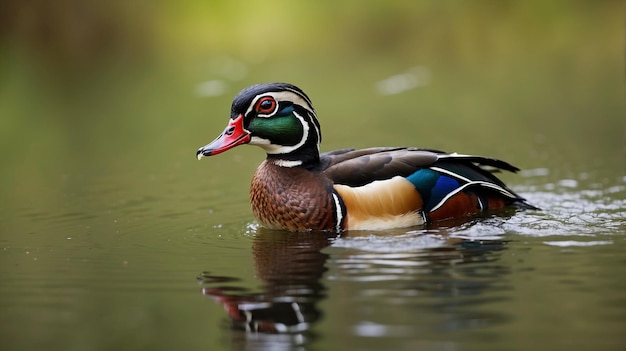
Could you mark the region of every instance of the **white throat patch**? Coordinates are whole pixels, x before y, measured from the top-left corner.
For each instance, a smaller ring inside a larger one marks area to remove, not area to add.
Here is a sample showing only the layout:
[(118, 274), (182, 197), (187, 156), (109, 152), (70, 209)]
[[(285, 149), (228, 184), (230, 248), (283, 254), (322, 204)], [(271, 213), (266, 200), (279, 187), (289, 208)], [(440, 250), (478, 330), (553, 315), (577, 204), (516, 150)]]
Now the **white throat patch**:
[(272, 161), (275, 165), (282, 167), (290, 168), (302, 165), (302, 161), (296, 160), (298, 161), (294, 161), (277, 159)]

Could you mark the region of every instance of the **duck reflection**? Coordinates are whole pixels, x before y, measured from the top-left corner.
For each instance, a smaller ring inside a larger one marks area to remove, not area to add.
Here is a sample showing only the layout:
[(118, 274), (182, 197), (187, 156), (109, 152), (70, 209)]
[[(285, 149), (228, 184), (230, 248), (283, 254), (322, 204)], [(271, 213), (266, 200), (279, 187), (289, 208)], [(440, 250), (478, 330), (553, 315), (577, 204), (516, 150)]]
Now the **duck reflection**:
[[(241, 343), (242, 349), (253, 349), (270, 345), (280, 347), (308, 344), (315, 336), (311, 331), (313, 325), (321, 319), (323, 314), (318, 305), (321, 300), (327, 297), (326, 283), (328, 279), (361, 282), (375, 282), (383, 270), (388, 280), (397, 274), (396, 281), (403, 281), (394, 289), (417, 291), (436, 297), (455, 295), (475, 295), (487, 290), (494, 280), (488, 279), (481, 284), (472, 278), (482, 272), (474, 268), (457, 270), (451, 267), (466, 263), (477, 263), (483, 267), (498, 258), (487, 254), (502, 249), (507, 245), (503, 240), (478, 241), (449, 236), (444, 229), (439, 229), (385, 236), (373, 236), (369, 233), (349, 233), (349, 237), (314, 233), (295, 233), (267, 230), (258, 227), (252, 246), (256, 277), (261, 283), (260, 289), (254, 291), (240, 287), (242, 279), (223, 276), (208, 272), (203, 273), (197, 278), (203, 287), (202, 292), (224, 306), (229, 318), (229, 329), (242, 331), (231, 336), (235, 345)], [(418, 248), (407, 248), (401, 253), (368, 252), (367, 247), (360, 246), (361, 240), (418, 241), (425, 237), (437, 238), (438, 242)], [(419, 307), (427, 310), (439, 308), (437, 303)], [(490, 273), (491, 278), (507, 273), (496, 270)], [(322, 278), (328, 269), (332, 265), (333, 271), (327, 279)], [(390, 273), (388, 264), (402, 269)], [(357, 289), (367, 289), (366, 285), (352, 287)], [(439, 302), (448, 309), (444, 301)], [(430, 267), (426, 270), (419, 267)]]
[(308, 331), (312, 323), (320, 319), (321, 313), (315, 304), (325, 297), (325, 288), (320, 279), (326, 270), (325, 263), (329, 256), (321, 251), (336, 238), (336, 234), (304, 233), (296, 233), (268, 230), (259, 227), (252, 248), (254, 258), (256, 277), (262, 281), (261, 292), (254, 293), (228, 284), (238, 282), (237, 278), (218, 276), (208, 272), (201, 274), (198, 279), (203, 285), (202, 292), (223, 305), (231, 320), (232, 328), (250, 332), (298, 334)]

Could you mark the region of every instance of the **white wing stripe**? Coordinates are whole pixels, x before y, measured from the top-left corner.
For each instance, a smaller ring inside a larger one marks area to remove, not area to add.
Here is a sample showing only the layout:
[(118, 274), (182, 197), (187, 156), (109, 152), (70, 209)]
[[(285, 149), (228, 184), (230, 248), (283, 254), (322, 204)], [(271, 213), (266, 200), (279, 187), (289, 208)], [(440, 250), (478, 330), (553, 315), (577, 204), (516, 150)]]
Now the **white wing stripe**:
[(343, 218), (342, 207), (339, 199), (337, 194), (333, 191), (332, 196), (335, 204), (336, 216), (336, 227), (335, 229), (338, 233), (341, 229), (341, 224), (343, 220)]
[(460, 175), (451, 171), (442, 168), (436, 167), (429, 167), (430, 169), (438, 172), (441, 173), (449, 175), (457, 179), (459, 179), (469, 183), (473, 181)]
[(434, 211), (441, 207), (447, 201), (452, 197), (460, 192), (466, 188), (470, 186), (476, 185), (493, 189), (499, 192), (508, 197), (513, 199), (518, 198), (510, 192), (503, 188), (495, 184), (487, 182), (481, 181), (471, 181), (461, 186), (448, 194), (436, 205), (430, 210), (430, 212)]

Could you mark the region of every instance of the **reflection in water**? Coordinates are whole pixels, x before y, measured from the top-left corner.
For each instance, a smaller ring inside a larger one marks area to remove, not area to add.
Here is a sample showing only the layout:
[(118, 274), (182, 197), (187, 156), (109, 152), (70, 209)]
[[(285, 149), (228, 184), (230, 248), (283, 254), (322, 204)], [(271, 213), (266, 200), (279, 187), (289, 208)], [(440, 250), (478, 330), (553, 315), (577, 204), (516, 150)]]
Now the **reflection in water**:
[(336, 235), (328, 236), (324, 234), (298, 233), (288, 233), (280, 231), (270, 231), (259, 228), (252, 247), (255, 265), (256, 277), (262, 281), (261, 292), (253, 292), (236, 286), (238, 278), (221, 276), (206, 272), (200, 275), (198, 279), (203, 285), (202, 292), (223, 305), (231, 320), (230, 328), (256, 334), (255, 342), (274, 346), (303, 344), (312, 338), (309, 327), (321, 318), (321, 311), (315, 306), (325, 295), (325, 288), (320, 279), (326, 270), (325, 265), (328, 255), (320, 251), (330, 244)]
[[(451, 296), (478, 296), (494, 287), (492, 283), (508, 272), (492, 262), (499, 256), (488, 254), (504, 248), (506, 243), (501, 240), (472, 240), (449, 236), (442, 230), (417, 231), (398, 235), (382, 236), (359, 233), (350, 233), (342, 237), (319, 234), (270, 231), (259, 228), (254, 239), (252, 250), (254, 258), (256, 277), (263, 282), (259, 292), (241, 287), (242, 278), (224, 276), (214, 272), (204, 272), (197, 278), (203, 287), (202, 292), (224, 306), (229, 318), (228, 329), (232, 330), (232, 347), (246, 349), (264, 348), (281, 349), (309, 344), (315, 336), (311, 329), (322, 316), (318, 303), (325, 298), (334, 299), (327, 294), (327, 283), (333, 280), (363, 282), (360, 290), (382, 301), (394, 301), (406, 306), (411, 305), (427, 311), (444, 309), (448, 311), (442, 327), (449, 330), (463, 328), (464, 321), (481, 319), (479, 315), (469, 318), (461, 313), (451, 313), (451, 307), (445, 299)], [(353, 320), (352, 330), (356, 335), (371, 336), (382, 333), (388, 337), (398, 333), (408, 335), (413, 324), (409, 321), (402, 325), (378, 324), (365, 320)], [(383, 241), (392, 251), (380, 252), (372, 242)], [(395, 249), (393, 241), (405, 246), (404, 253)], [(478, 263), (459, 270), (458, 264)], [(421, 247), (412, 246), (407, 242), (418, 242)], [(329, 265), (336, 271), (326, 273)], [(487, 315), (484, 319), (495, 320)]]
[[(371, 235), (338, 239), (333, 247), (349, 248), (346, 253), (336, 258), (331, 251), (332, 262), (329, 266), (335, 266), (326, 279), (340, 281), (342, 286), (349, 286), (358, 283), (350, 307), (357, 315), (352, 319), (351, 334), (369, 339), (382, 337), (389, 342), (396, 339), (432, 340), (435, 333), (472, 330), (509, 321), (510, 317), (496, 309), (489, 309), (484, 307), (507, 297), (502, 293), (509, 288), (504, 277), (511, 273), (510, 267), (498, 262), (502, 254), (497, 252), (507, 247), (506, 241), (495, 237), (485, 238), (460, 238), (454, 234), (457, 228), (416, 231), (390, 237)], [(417, 243), (423, 245), (423, 249), (416, 249)], [(388, 251), (383, 250), (385, 246), (390, 247)]]

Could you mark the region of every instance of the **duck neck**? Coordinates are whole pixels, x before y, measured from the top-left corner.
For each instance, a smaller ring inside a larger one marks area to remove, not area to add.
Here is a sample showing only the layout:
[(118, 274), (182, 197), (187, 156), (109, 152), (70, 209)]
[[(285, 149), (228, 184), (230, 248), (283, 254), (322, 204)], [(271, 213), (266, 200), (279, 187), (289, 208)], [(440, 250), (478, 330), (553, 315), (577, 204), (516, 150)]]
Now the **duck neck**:
[(319, 152), (315, 148), (314, 150), (302, 148), (286, 154), (267, 154), (267, 160), (272, 163), (279, 166), (291, 168), (292, 167), (303, 167), (307, 169), (311, 169), (319, 164), (320, 160)]

